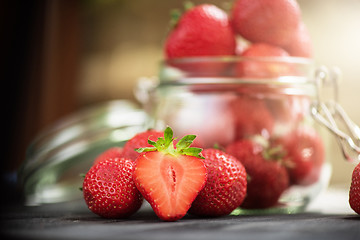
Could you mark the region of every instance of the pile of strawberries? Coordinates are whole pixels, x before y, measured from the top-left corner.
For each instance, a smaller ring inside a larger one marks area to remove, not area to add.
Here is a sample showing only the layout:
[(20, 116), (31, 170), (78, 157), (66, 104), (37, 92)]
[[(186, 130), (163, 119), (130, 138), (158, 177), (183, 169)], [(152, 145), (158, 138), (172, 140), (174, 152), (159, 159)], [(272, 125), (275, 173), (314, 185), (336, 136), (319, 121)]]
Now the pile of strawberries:
[[(300, 8), (296, 0), (238, 0), (234, 2), (229, 14), (213, 4), (203, 4), (191, 7), (181, 16), (167, 37), (164, 50), (166, 59), (202, 56), (231, 56), (254, 57), (286, 57), (291, 56), (308, 58), (312, 58), (312, 46), (311, 39), (306, 26), (302, 20)], [(266, 72), (274, 74), (277, 70), (279, 75), (288, 69), (281, 69), (274, 70), (274, 66), (261, 66), (261, 72), (253, 63), (246, 67), (241, 64), (235, 67), (235, 72), (239, 75), (249, 77), (262, 77)]]
[(85, 201), (91, 211), (105, 218), (125, 218), (136, 212), (141, 206), (144, 198), (148, 201), (159, 218), (166, 221), (174, 221), (179, 219), (189, 212), (198, 216), (222, 216), (230, 213), (242, 203), (246, 195), (247, 183), (247, 177), (245, 168), (236, 158), (218, 149), (203, 149), (190, 146), (195, 138), (195, 135), (187, 135), (179, 140), (173, 137), (172, 129), (168, 127), (164, 132), (152, 130), (145, 131), (136, 135), (125, 144), (123, 148), (114, 147), (109, 149), (96, 158), (94, 164), (85, 176), (82, 189)]
[[(223, 100), (215, 99), (217, 106), (210, 106), (217, 110), (198, 124), (194, 121), (190, 122), (191, 126), (174, 124), (163, 131), (150, 130), (137, 134), (125, 144), (123, 148), (112, 148), (99, 155), (86, 175), (83, 184), (84, 199), (91, 211), (105, 218), (126, 218), (140, 209), (144, 199), (148, 201), (159, 218), (165, 221), (175, 221), (184, 217), (187, 213), (198, 216), (220, 216), (229, 214), (238, 207), (246, 209), (260, 209), (280, 206), (279, 198), (293, 185), (307, 186), (318, 182), (325, 157), (324, 146), (322, 140), (314, 128), (304, 123), (310, 100), (307, 96), (282, 94), (265, 84), (255, 88), (243, 86), (234, 90), (237, 97)], [(214, 5), (203, 4), (189, 8), (178, 20), (165, 42), (165, 55), (167, 60), (204, 56), (281, 57), (300, 57), (311, 58), (312, 54), (310, 37), (302, 20), (299, 6), (295, 0), (236, 0), (229, 14)], [(232, 74), (242, 77), (259, 78), (271, 78), (294, 73), (291, 67), (275, 64), (261, 64), (251, 61), (232, 64)], [(357, 169), (356, 180), (350, 194), (351, 199), (350, 204), (360, 214), (359, 198), (360, 177)], [(195, 69), (208, 70), (210, 74), (216, 74), (224, 70), (224, 66), (214, 64), (206, 65), (195, 65)], [(278, 125), (285, 125), (286, 131), (278, 134)], [(180, 136), (185, 136), (179, 139), (173, 137), (173, 130)], [(181, 123), (182, 115), (172, 115)], [(219, 144), (215, 149), (214, 143)], [(190, 110), (191, 114), (197, 113)]]
[[(103, 217), (110, 218), (122, 218), (127, 217), (136, 212), (141, 206), (144, 198), (148, 201), (159, 218), (166, 221), (174, 221), (180, 219), (188, 213), (198, 216), (220, 216), (229, 214), (238, 207), (247, 208), (266, 208), (276, 206), (281, 195), (291, 184), (297, 184), (303, 181), (312, 181), (317, 178), (317, 173), (309, 179), (308, 171), (313, 171), (315, 162), (310, 164), (304, 160), (296, 144), (290, 140), (286, 143), (291, 145), (293, 151), (302, 170), (297, 170), (291, 167), (287, 170), (286, 165), (291, 163), (282, 162), (284, 152), (278, 148), (267, 148), (253, 140), (245, 139), (231, 144), (224, 150), (212, 148), (203, 149), (190, 146), (197, 136), (188, 134), (181, 139), (174, 138), (172, 129), (168, 127), (163, 131), (147, 130), (136, 135), (127, 142), (123, 148), (115, 147), (109, 149), (96, 158), (94, 164), (85, 176), (82, 189), (85, 201), (91, 211)], [(307, 140), (303, 138), (308, 136), (294, 136), (294, 139)]]

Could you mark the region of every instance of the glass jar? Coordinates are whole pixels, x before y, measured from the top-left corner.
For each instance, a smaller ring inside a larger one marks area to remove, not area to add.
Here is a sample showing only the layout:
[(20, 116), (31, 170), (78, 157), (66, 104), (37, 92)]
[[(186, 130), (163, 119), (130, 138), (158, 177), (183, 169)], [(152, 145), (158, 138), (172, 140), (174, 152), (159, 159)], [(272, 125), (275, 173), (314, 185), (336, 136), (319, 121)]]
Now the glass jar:
[[(163, 130), (167, 125), (172, 128), (175, 136), (181, 137), (187, 134), (197, 134), (193, 145), (203, 148), (219, 148), (229, 153), (229, 146), (242, 141), (251, 141), (262, 147), (258, 152), (266, 161), (277, 161), (286, 170), (288, 177), (288, 184), (275, 204), (270, 206), (253, 204), (242, 206), (232, 212), (233, 214), (274, 213), (295, 213), (304, 211), (309, 203), (328, 185), (331, 169), (326, 160), (326, 138), (315, 123), (311, 114), (311, 105), (317, 98), (317, 87), (314, 78), (314, 63), (309, 59), (290, 57), (284, 58), (199, 57), (165, 60), (161, 66), (158, 84), (138, 92), (149, 114), (153, 120), (152, 127)], [(248, 177), (248, 191), (251, 187), (252, 175)]]
[(126, 141), (138, 133), (146, 130), (147, 114), (136, 104), (126, 100), (113, 100), (108, 102), (96, 104), (80, 110), (59, 120), (38, 134), (28, 147), (25, 161), (19, 171), (19, 184), (23, 195), (24, 205), (37, 205), (78, 200), (83, 198), (82, 192), (78, 189), (82, 186), (83, 178), (79, 175), (84, 174), (89, 170), (97, 156), (110, 147), (122, 147)]

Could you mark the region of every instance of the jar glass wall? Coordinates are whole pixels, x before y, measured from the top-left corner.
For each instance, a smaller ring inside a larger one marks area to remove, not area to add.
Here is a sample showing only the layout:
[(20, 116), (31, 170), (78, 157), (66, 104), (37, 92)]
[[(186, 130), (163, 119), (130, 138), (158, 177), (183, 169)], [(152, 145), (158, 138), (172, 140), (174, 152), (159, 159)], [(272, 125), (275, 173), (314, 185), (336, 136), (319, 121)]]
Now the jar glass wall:
[[(259, 153), (267, 161), (275, 161), (286, 169), (288, 185), (276, 203), (269, 206), (261, 204), (252, 203), (240, 206), (232, 214), (266, 212), (279, 212), (290, 213), (303, 211), (312, 199), (327, 186), (330, 175), (330, 168), (326, 161), (326, 138), (320, 134), (317, 126), (312, 118), (310, 110), (312, 102), (316, 100), (316, 85), (313, 78), (314, 66), (312, 61), (302, 58), (251, 58), (229, 57), (199, 57), (168, 60), (162, 63), (159, 78), (159, 84), (149, 91), (151, 101), (147, 102), (147, 109), (154, 120), (154, 128), (163, 129), (168, 125), (172, 127), (175, 135), (181, 137), (187, 134), (197, 134), (193, 145), (203, 148), (217, 147), (231, 154), (229, 149), (242, 150), (231, 146), (242, 141), (250, 141), (254, 142), (263, 148)], [(248, 194), (258, 191), (253, 187), (255, 180), (248, 176)], [(248, 163), (244, 164), (245, 159), (239, 159), (247, 169)], [(266, 191), (272, 191), (270, 185)], [(280, 181), (275, 176), (273, 181)], [(271, 180), (264, 180), (265, 185)], [(249, 172), (253, 171), (249, 165)]]
[(25, 161), (19, 172), (19, 184), (22, 191), (25, 205), (37, 205), (78, 200), (83, 198), (83, 194), (79, 189), (82, 185), (83, 179), (80, 175), (86, 173), (93, 164), (96, 157), (105, 150), (111, 147), (121, 147), (132, 137), (137, 133), (146, 130), (145, 125), (147, 121), (147, 115), (134, 103), (124, 100), (114, 100), (107, 102), (98, 104), (81, 110), (63, 118), (42, 131), (36, 137), (28, 147)]

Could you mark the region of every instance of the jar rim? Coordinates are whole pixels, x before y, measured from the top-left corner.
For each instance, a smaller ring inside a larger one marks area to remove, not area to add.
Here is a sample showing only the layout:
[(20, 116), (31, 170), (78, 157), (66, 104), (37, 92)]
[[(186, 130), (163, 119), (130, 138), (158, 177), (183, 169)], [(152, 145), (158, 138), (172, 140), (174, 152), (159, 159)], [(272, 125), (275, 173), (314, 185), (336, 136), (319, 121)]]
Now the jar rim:
[(286, 63), (299, 64), (310, 65), (314, 64), (314, 60), (310, 58), (301, 57), (293, 56), (285, 56), (273, 57), (275, 56), (267, 57), (268, 56), (260, 57), (259, 56), (253, 57), (248, 56), (224, 55), (217, 56), (196, 56), (186, 57), (168, 58), (161, 61), (164, 64), (174, 63), (181, 64), (189, 63), (208, 62), (227, 62), (248, 61), (252, 61), (273, 62)]
[[(243, 83), (252, 85), (261, 84), (273, 85), (294, 84), (305, 84), (314, 83), (313, 75), (315, 68), (314, 60), (309, 58), (288, 56), (284, 57), (253, 57), (231, 56), (198, 56), (194, 57), (183, 57), (179, 58), (163, 59), (160, 66), (159, 79), (160, 86), (176, 85), (211, 84), (209, 85), (243, 84)], [(239, 73), (233, 70), (242, 64), (243, 70), (245, 66), (250, 68), (250, 72), (246, 72), (247, 74)], [(264, 74), (260, 73), (265, 65)]]

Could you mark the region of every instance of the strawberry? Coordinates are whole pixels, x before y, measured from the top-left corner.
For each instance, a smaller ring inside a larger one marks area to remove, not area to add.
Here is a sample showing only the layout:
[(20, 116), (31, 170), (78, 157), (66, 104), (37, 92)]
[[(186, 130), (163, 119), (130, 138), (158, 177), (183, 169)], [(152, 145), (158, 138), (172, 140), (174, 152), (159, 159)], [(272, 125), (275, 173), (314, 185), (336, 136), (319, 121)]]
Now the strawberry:
[(134, 150), (141, 147), (149, 147), (152, 145), (148, 144), (148, 139), (155, 141), (160, 137), (163, 137), (163, 132), (151, 129), (148, 130), (143, 132), (141, 132), (137, 134), (126, 142), (123, 148), (123, 157), (126, 158), (131, 159), (135, 161), (135, 159), (142, 153), (140, 153)]
[(188, 135), (179, 140), (174, 149), (173, 140), (173, 131), (169, 126), (164, 132), (164, 137), (159, 138), (157, 142), (149, 140), (149, 144), (153, 145), (153, 147), (143, 148), (138, 149), (139, 152), (145, 152), (145, 154), (139, 156), (136, 160), (136, 167), (133, 175), (135, 183), (137, 187), (144, 197), (149, 203), (159, 218), (165, 221), (175, 221), (182, 218), (187, 212), (195, 198), (206, 182), (207, 174), (204, 163), (199, 155), (202, 149), (198, 148), (190, 147), (191, 143), (195, 139), (195, 135)]
[(131, 160), (123, 158), (107, 158), (93, 165), (86, 174), (83, 183), (83, 196), (88, 207), (91, 211), (100, 216), (106, 218), (123, 218), (128, 217), (137, 211), (142, 206), (143, 198), (137, 189), (133, 180), (132, 176), (134, 169), (134, 162)]
[(303, 120), (310, 110), (309, 108), (311, 105), (311, 100), (309, 97), (300, 95), (290, 95), (282, 93), (279, 93), (270, 98), (270, 97), (266, 99), (266, 104), (269, 110), (276, 121), (281, 122), (281, 124), (289, 124), (296, 127), (297, 124)]
[[(289, 57), (289, 54), (283, 49), (277, 46), (272, 45), (264, 43), (255, 43), (250, 45), (247, 49), (245, 49), (241, 56), (245, 59), (237, 63), (235, 70), (235, 75), (248, 78), (273, 78), (285, 75), (293, 74), (291, 64), (285, 62), (279, 61), (279, 58), (284, 57)], [(272, 61), (270, 57), (274, 58)]]
[(307, 28), (303, 21), (299, 25), (297, 30), (291, 40), (284, 48), (291, 56), (302, 57), (308, 58), (312, 58), (313, 54), (312, 42)]
[(256, 208), (266, 208), (275, 206), (283, 192), (289, 187), (289, 177), (286, 169), (279, 160), (278, 160), (270, 154), (271, 150), (267, 151), (260, 145), (251, 140), (245, 139), (233, 143), (226, 148), (226, 152), (236, 157), (245, 167), (248, 177), (247, 194), (243, 202), (240, 207), (253, 209)]
[(360, 214), (360, 162), (354, 169), (352, 175), (352, 179), (350, 188), (349, 193), (349, 203), (351, 208), (358, 214)]
[(247, 187), (246, 172), (244, 166), (234, 157), (218, 149), (206, 149), (201, 153), (205, 158), (205, 164), (207, 169), (208, 175), (207, 181), (204, 187), (196, 198), (188, 212), (188, 213), (200, 216), (220, 216), (229, 214), (243, 202), (246, 194), (246, 185)]
[(100, 154), (95, 160), (93, 164), (96, 164), (101, 161), (105, 160), (109, 158), (118, 158), (122, 157), (122, 148), (120, 147), (111, 147)]
[(180, 18), (174, 29), (172, 29), (165, 42), (165, 52), (166, 58), (174, 58), (196, 56), (209, 56), (234, 55), (236, 46), (235, 36), (226, 12), (225, 12), (216, 6), (211, 4), (201, 4), (188, 9)]
[(236, 139), (242, 139), (242, 138), (254, 135), (259, 134), (263, 135), (265, 137), (269, 137), (273, 131), (274, 125), (274, 120), (267, 107), (262, 99), (254, 98), (241, 95), (234, 99), (231, 103), (234, 115)]
[(325, 157), (325, 150), (323, 142), (321, 138), (314, 128), (307, 127), (298, 127), (292, 132), (281, 138), (275, 141), (282, 145), (286, 151), (285, 162), (286, 166), (287, 166), (290, 178), (292, 184), (309, 185), (315, 183), (319, 179), (322, 165), (323, 165)]
[(296, 0), (237, 0), (233, 6), (231, 14), (231, 20), (235, 31), (243, 37), (252, 42), (263, 42), (279, 46), (283, 46), (289, 43), (301, 20), (301, 13), (300, 8)]
[[(214, 58), (210, 61), (205, 61), (200, 57), (209, 56), (215, 56), (234, 55), (236, 47), (235, 33), (232, 28), (226, 12), (212, 4), (200, 4), (189, 9), (182, 15), (176, 25), (170, 32), (166, 39), (164, 48), (167, 64), (183, 71), (185, 75), (190, 77), (199, 76), (217, 76), (226, 70), (228, 64), (223, 62), (221, 58)], [(186, 57), (192, 57), (190, 62)]]

